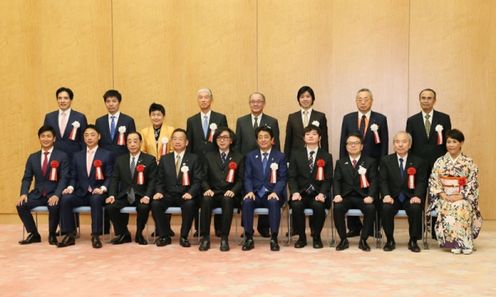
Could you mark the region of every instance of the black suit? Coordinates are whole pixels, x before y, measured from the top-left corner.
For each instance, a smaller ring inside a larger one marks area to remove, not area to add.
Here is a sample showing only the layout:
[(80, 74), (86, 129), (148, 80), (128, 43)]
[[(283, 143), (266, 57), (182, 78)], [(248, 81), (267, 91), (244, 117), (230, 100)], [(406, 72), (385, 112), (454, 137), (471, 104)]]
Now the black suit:
[(207, 152), (216, 150), (215, 144), (213, 142), (209, 142), (208, 139), (211, 131), (210, 126), (213, 122), (219, 127), (227, 127), (228, 125), (227, 120), (225, 115), (211, 110), (208, 126), (206, 138), (203, 131), (203, 120), (200, 112), (188, 118), (187, 123), (187, 133), (189, 144), (187, 148), (188, 152), (191, 152), (203, 158)]
[[(114, 225), (116, 234), (121, 235), (128, 233), (127, 224), (129, 215), (120, 213), (121, 209), (127, 206), (136, 206), (137, 214), (137, 234), (141, 233), (145, 226), (149, 215), (150, 208), (150, 204), (143, 204), (139, 200), (146, 195), (151, 200), (155, 192), (155, 183), (157, 166), (155, 157), (145, 153), (141, 152), (136, 163), (136, 168), (132, 177), (131, 175), (130, 158), (130, 154), (121, 155), (116, 160), (110, 184), (109, 196), (115, 196), (115, 202), (108, 205), (109, 215)], [(138, 173), (138, 166), (144, 165), (144, 183), (141, 185), (137, 183)], [(135, 200), (132, 204), (128, 201), (128, 197), (134, 191)]]
[[(327, 152), (322, 149), (318, 149), (314, 158), (313, 168), (311, 169), (308, 159), (307, 148), (293, 151), (288, 172), (288, 184), (291, 198), (294, 193), (300, 193), (302, 199), (297, 201), (291, 199), (290, 204), (292, 208), (294, 224), (301, 240), (306, 240), (305, 229), (305, 223), (304, 208), (311, 208), (313, 211), (313, 220), (311, 221), (313, 233), (315, 238), (320, 238), (320, 234), (325, 222), (325, 208), (330, 204), (330, 193), (333, 176), (333, 163), (332, 156)], [(317, 164), (321, 159), (325, 162), (323, 173), (324, 173), (324, 180), (317, 180), (318, 167)], [(318, 194), (323, 194), (327, 198), (323, 203), (314, 199)]]
[[(346, 212), (351, 208), (359, 208), (364, 215), (364, 225), (361, 234), (361, 239), (366, 240), (374, 222), (375, 216), (375, 207), (373, 202), (370, 204), (365, 204), (363, 200), (366, 196), (371, 196), (374, 200), (377, 196), (379, 182), (378, 177), (377, 161), (362, 154), (354, 167), (351, 159), (347, 156), (337, 161), (334, 176), (334, 197), (340, 194), (344, 201), (338, 203), (334, 203), (334, 221), (339, 235), (342, 240), (346, 238), (345, 217)], [(357, 171), (362, 167), (366, 169), (365, 175), (369, 184), (368, 188), (363, 186), (360, 181), (360, 175)]]
[[(301, 149), (305, 147), (305, 144), (303, 138), (304, 134), (303, 133), (304, 128), (303, 124), (302, 115), (302, 111), (300, 110), (296, 112), (289, 115), (287, 120), (286, 133), (284, 148), (284, 152), (288, 160), (291, 160), (291, 154), (293, 150)], [(327, 120), (325, 114), (313, 109), (310, 115), (309, 124), (311, 124), (316, 121), (319, 123), (319, 127), (321, 131), (321, 141), (320, 146), (325, 152), (329, 152), (328, 141)]]
[(101, 136), (99, 143), (99, 146), (111, 152), (112, 152), (114, 159), (121, 155), (129, 153), (126, 145), (126, 141), (124, 141), (124, 145), (118, 145), (119, 132), (118, 129), (122, 126), (126, 127), (125, 140), (128, 134), (128, 133), (136, 131), (135, 123), (133, 118), (121, 112), (118, 119), (116, 123), (115, 133), (112, 139), (109, 122), (109, 115), (107, 114), (98, 118), (95, 123), (95, 124), (99, 131)]
[[(252, 122), (252, 114), (248, 114), (237, 119), (236, 128), (236, 136), (237, 140), (234, 149), (240, 152), (244, 156), (251, 151), (258, 148), (256, 140), (255, 129)], [(278, 120), (272, 117), (265, 114), (262, 114), (261, 118), (258, 119), (259, 127), (263, 126), (267, 126), (271, 128), (273, 132), (275, 142), (273, 146), (275, 149), (280, 150), (279, 129)]]
[[(240, 199), (244, 170), (244, 163), (243, 156), (238, 152), (230, 150), (226, 158), (226, 163), (222, 163), (220, 152), (210, 152), (205, 156), (204, 167), (206, 175), (202, 182), (202, 193), (211, 189), (214, 193), (214, 197), (209, 197), (203, 196), (201, 204), (201, 232), (202, 236), (210, 236), (210, 226), (212, 209), (218, 207), (222, 207), (222, 219), (221, 236), (227, 238), (230, 231), (235, 201)], [(236, 166), (233, 183), (226, 182), (226, 178), (229, 172), (229, 165), (232, 161)], [(223, 195), (230, 189), (236, 195), (231, 198)]]
[[(405, 176), (402, 178), (400, 172), (399, 159), (395, 153), (382, 158), (380, 168), (380, 189), (382, 198), (389, 194), (393, 199), (394, 204), (382, 203), (382, 220), (385, 233), (388, 241), (393, 241), (394, 223), (394, 217), (399, 209), (404, 209), (408, 215), (409, 227), (409, 234), (411, 239), (417, 240), (422, 238), (422, 218), (423, 206), (425, 202), (427, 175), (427, 168), (426, 164), (422, 159), (411, 154), (408, 155), (404, 163)], [(414, 189), (408, 189), (408, 174), (407, 172), (409, 168), (414, 168), (416, 172), (414, 176), (415, 180)], [(422, 204), (411, 204), (409, 199), (415, 196), (422, 200)], [(402, 201), (400, 196), (404, 196), (404, 201)]]
[[(183, 186), (182, 181), (184, 173), (181, 170), (176, 177), (175, 156), (173, 152), (161, 157), (158, 167), (158, 174), (156, 186), (156, 192), (162, 194), (164, 198), (152, 201), (152, 208), (153, 214), (158, 231), (159, 237), (169, 237), (170, 223), (166, 218), (165, 211), (172, 206), (180, 206), (182, 213), (181, 237), (187, 238), (192, 225), (194, 216), (197, 210), (197, 201), (199, 197), (203, 173), (199, 158), (195, 154), (184, 152), (181, 162), (181, 166), (187, 166), (190, 186)], [(188, 192), (193, 198), (187, 201), (181, 197)]]

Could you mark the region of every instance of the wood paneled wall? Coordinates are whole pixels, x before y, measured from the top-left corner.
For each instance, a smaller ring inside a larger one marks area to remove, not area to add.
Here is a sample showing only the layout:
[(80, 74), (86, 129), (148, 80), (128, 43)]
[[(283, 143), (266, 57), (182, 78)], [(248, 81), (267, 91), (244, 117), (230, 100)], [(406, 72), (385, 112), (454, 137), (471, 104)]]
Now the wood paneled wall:
[(266, 112), (279, 118), (283, 138), (288, 113), (297, 111), (296, 92), (301, 85), (313, 86), (317, 98), (315, 107), (328, 115), (331, 152), (337, 157), (341, 121), (344, 114), (355, 109), (354, 97), (358, 88), (369, 87), (374, 94), (374, 110), (387, 114), (391, 133), (405, 128), (406, 117), (419, 111), (418, 91), (428, 86), (438, 91), (437, 109), (452, 115), (453, 126), (464, 130), (467, 140), (463, 151), (475, 159), (481, 170), (481, 207), (485, 218), (496, 219), (496, 203), (490, 193), (490, 184), (496, 183), (496, 175), (494, 154), (496, 125), (492, 117), (496, 112), (496, 27), (496, 1), (444, 0), (433, 1), (421, 0), (363, 0), (265, 1), (260, 0), (206, 1), (152, 0), (26, 1), (21, 0), (0, 2), (1, 85), (0, 90), (3, 106), (0, 111), (1, 137), (8, 145), (0, 148), (1, 164), (9, 164), (0, 171), (0, 213), (15, 213), (15, 203), (27, 155), (38, 148), (36, 132), (47, 112), (56, 109), (54, 90), (61, 86), (68, 86), (75, 91), (74, 109), (85, 112), (90, 122), (106, 112), (101, 96), (108, 88), (117, 88), (123, 95), (122, 111), (135, 117), (139, 129), (149, 124), (147, 112), (150, 102), (158, 102), (166, 105), (168, 122), (175, 127), (184, 127), (186, 118), (197, 111), (196, 90), (202, 87), (212, 88), (214, 95), (214, 109), (227, 114), (230, 127), (234, 127), (236, 118), (248, 112), (248, 95), (257, 89), (267, 96)]

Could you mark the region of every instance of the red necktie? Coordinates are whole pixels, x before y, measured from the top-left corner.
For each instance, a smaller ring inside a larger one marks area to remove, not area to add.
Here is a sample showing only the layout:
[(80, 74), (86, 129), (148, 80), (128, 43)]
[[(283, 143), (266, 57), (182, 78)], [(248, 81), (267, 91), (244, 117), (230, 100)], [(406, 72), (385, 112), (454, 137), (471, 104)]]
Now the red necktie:
[(357, 163), (357, 160), (353, 160), (352, 163), (353, 168), (355, 168)]
[(49, 152), (44, 152), (44, 157), (42, 165), (42, 172), (43, 176), (45, 176), (47, 172), (48, 166), (48, 158)]

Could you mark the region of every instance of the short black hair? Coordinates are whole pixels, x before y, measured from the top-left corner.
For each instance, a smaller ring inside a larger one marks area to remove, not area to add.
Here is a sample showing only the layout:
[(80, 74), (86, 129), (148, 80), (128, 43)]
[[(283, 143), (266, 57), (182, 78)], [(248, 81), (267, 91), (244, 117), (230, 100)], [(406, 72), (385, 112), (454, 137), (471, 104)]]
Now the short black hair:
[(100, 133), (100, 132), (96, 125), (92, 124), (88, 124), (84, 130), (83, 131), (83, 135), (85, 131), (86, 133), (86, 130), (90, 129), (95, 130), (99, 135)]
[(177, 132), (181, 132), (185, 134), (186, 140), (188, 140), (188, 135), (186, 130), (182, 128), (178, 128), (174, 129), (171, 135), (171, 137)]
[(149, 108), (149, 114), (150, 114), (155, 111), (159, 111), (165, 116), (166, 112), (165, 114), (165, 109), (163, 105), (156, 103), (152, 103)]
[(308, 92), (312, 98), (312, 104), (314, 103), (315, 99), (315, 97), (314, 92), (312, 88), (308, 86), (302, 86), (298, 91), (297, 96), (297, 100), (299, 103), (299, 98), (306, 92)]
[(349, 133), (346, 137), (346, 143), (350, 137), (355, 137), (359, 139), (361, 144), (362, 142), (363, 144), (363, 138), (362, 134), (358, 131), (353, 132)]
[(131, 132), (129, 132), (126, 137), (126, 141), (127, 139), (130, 135), (134, 134), (138, 135), (140, 141), (142, 141), (142, 136), (139, 132), (135, 131)]
[(264, 126), (259, 126), (255, 131), (255, 135), (257, 139), (259, 134), (259, 133), (263, 131), (269, 133), (271, 139), (274, 138), (272, 128), (266, 125), (262, 125)]
[(435, 91), (433, 89), (429, 88), (426, 88), (422, 90), (419, 92), (419, 99), (421, 98), (421, 94), (425, 91), (429, 91), (433, 93), (434, 97), (434, 99), (436, 99), (436, 95), (437, 95)]
[(309, 132), (312, 131), (316, 131), (320, 137), (321, 135), (321, 130), (318, 126), (311, 124), (308, 125), (308, 126), (304, 128), (303, 132), (303, 136), (304, 135)]
[(236, 136), (234, 132), (229, 128), (224, 126), (220, 126), (216, 131), (213, 137), (214, 143), (217, 148), (218, 148), (217, 142), (217, 138), (221, 135), (220, 134), (226, 131), (228, 132), (230, 137), (232, 141), (232, 145), (231, 143), (230, 148), (236, 144)]
[(111, 97), (115, 97), (120, 103), (122, 100), (122, 96), (119, 92), (119, 91), (111, 89), (106, 91), (103, 96), (104, 102), (105, 102), (107, 98)]
[(69, 96), (70, 100), (73, 100), (74, 95), (72, 90), (70, 88), (62, 87), (61, 87), (56, 90), (56, 98), (58, 98), (58, 95), (62, 92), (67, 92)]
[(452, 129), (448, 131), (447, 131), (445, 135), (447, 140), (449, 138), (454, 139), (460, 142), (464, 142), (465, 140), (464, 134), (459, 130), (457, 129)]
[(44, 125), (40, 127), (38, 131), (38, 136), (39, 138), (41, 134), (45, 132), (51, 132), (54, 137), (56, 137), (56, 133), (55, 129), (51, 126), (47, 125)]

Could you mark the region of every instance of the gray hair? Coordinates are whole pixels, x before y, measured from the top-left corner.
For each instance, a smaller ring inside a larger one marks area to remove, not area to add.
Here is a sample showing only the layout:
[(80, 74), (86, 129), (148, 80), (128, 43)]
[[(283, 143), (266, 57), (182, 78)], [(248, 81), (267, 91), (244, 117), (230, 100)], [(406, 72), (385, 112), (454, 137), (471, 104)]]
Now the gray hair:
[(266, 99), (263, 93), (257, 91), (252, 93), (249, 95), (249, 101), (250, 101), (252, 96), (255, 95), (260, 95), (263, 99), (264, 103), (266, 100)]
[(203, 93), (207, 93), (211, 99), (213, 99), (213, 95), (211, 90), (208, 88), (200, 88), (197, 92), (197, 94)]
[(369, 90), (371, 89), (366, 88), (362, 88), (358, 90), (356, 94), (356, 97), (358, 97), (358, 94), (361, 92), (367, 92), (369, 93), (372, 100), (373, 100), (373, 95), (371, 91)]
[(411, 134), (405, 131), (398, 131), (393, 137), (393, 142), (395, 142), (399, 135), (406, 135), (409, 141), (410, 146), (412, 143), (412, 138)]

